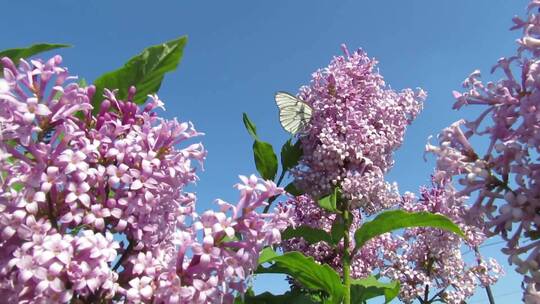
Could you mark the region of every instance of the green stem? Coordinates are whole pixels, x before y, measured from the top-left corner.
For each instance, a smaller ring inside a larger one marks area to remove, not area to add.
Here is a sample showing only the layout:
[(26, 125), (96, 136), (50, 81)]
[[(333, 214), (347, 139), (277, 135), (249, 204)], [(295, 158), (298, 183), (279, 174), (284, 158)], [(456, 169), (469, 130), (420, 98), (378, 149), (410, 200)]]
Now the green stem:
[(279, 187), (284, 178), (287, 171), (288, 170), (282, 170), (282, 171), (279, 178), (278, 179), (277, 184), (275, 184)]
[[(431, 258), (428, 259), (427, 269), (427, 273), (428, 279), (431, 275), (432, 269), (435, 262), (435, 260)], [(429, 300), (429, 284), (426, 284), (424, 294), (424, 298), (423, 303), (428, 304), (429, 304), (433, 301)]]
[(350, 237), (349, 233), (351, 220), (350, 219), (350, 212), (344, 208), (343, 217), (345, 225), (344, 234), (344, 240), (343, 259), (342, 264), (343, 262), (343, 279), (344, 291), (343, 304), (351, 304), (351, 296), (350, 291), (351, 287), (350, 264), (351, 260), (350, 251)]
[[(489, 303), (491, 304), (495, 304), (494, 296), (493, 295), (490, 285), (486, 285), (485, 287), (486, 293), (488, 297)], [(478, 246), (474, 246), (474, 250), (477, 255), (477, 260), (478, 264), (482, 263), (481, 262), (481, 261), (478, 257), (480, 255), (479, 248)]]

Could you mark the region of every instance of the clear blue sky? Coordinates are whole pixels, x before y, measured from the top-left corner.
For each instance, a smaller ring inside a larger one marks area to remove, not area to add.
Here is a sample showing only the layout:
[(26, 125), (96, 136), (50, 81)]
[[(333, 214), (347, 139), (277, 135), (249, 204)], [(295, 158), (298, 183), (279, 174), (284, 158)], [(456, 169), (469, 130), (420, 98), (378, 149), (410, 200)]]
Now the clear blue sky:
[[(340, 52), (339, 44), (346, 43), (352, 49), (361, 47), (380, 61), (380, 70), (392, 88), (421, 87), (428, 91), (429, 96), (423, 112), (407, 133), (406, 142), (396, 156), (396, 165), (388, 178), (399, 182), (401, 190), (416, 191), (420, 185), (428, 182), (433, 163), (422, 160), (423, 148), (427, 138), (459, 118), (461, 114), (451, 110), (452, 100), (451, 91), (459, 88), (462, 81), (472, 70), (479, 68), (487, 73), (499, 57), (513, 54), (518, 33), (508, 31), (513, 14), (524, 15), (526, 0), (467, 0), (445, 1), (420, 0), (402, 1), (395, 0), (291, 1), (171, 1), (111, 0), (12, 1), (2, 0), (4, 30), (0, 42), (0, 49), (24, 46), (37, 42), (69, 43), (76, 47), (60, 51), (72, 72), (90, 81), (105, 72), (117, 67), (145, 47), (187, 34), (189, 41), (179, 70), (167, 76), (160, 93), (167, 106), (166, 116), (192, 121), (199, 130), (207, 134), (202, 140), (209, 152), (206, 167), (197, 186), (192, 189), (198, 193), (198, 210), (210, 208), (214, 199), (220, 197), (234, 202), (238, 194), (231, 187), (237, 180), (237, 175), (255, 172), (251, 151), (251, 142), (242, 125), (241, 114), (246, 111), (257, 124), (261, 137), (279, 147), (288, 135), (279, 127), (273, 95), (276, 90), (284, 90), (296, 93), (299, 86), (308, 82), (313, 71), (326, 65), (332, 56)], [(520, 301), (520, 278), (507, 266), (508, 275), (493, 289), (498, 303), (515, 303)], [(281, 279), (260, 278), (255, 286), (257, 290), (283, 291), (286, 285)], [(485, 247), (484, 254), (497, 257), (506, 266), (506, 258), (499, 253), (499, 246)], [(484, 291), (480, 291), (470, 303), (486, 303)]]

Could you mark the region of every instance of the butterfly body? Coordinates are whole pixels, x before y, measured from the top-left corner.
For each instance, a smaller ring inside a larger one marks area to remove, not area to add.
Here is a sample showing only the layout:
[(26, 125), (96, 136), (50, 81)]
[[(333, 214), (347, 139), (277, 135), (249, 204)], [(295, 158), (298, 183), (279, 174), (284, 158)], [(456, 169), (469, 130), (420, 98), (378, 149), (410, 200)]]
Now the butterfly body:
[(296, 134), (302, 131), (309, 122), (312, 116), (313, 109), (306, 103), (298, 98), (286, 92), (277, 92), (275, 95), (275, 100), (277, 105), (279, 109), (279, 116), (280, 122), (283, 128), (288, 132), (292, 134)]

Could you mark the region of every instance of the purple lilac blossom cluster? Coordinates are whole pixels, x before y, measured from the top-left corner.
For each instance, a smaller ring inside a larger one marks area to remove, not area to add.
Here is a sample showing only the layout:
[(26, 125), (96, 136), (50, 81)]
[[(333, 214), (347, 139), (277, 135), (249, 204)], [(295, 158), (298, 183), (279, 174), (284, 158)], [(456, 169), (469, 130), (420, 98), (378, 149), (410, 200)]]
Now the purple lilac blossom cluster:
[[(393, 152), (401, 145), (406, 128), (418, 114), (426, 95), (421, 89), (415, 93), (410, 88), (399, 93), (387, 88), (381, 75), (375, 71), (376, 62), (360, 50), (350, 54), (344, 46), (345, 56), (335, 57), (328, 67), (314, 73), (310, 86), (302, 87), (298, 96), (313, 107), (313, 116), (308, 126), (299, 136), (304, 153), (299, 166), (293, 172), (296, 184), (309, 194), (291, 199), (280, 205), (279, 210), (291, 212), (292, 227), (304, 225), (329, 231), (336, 216), (323, 210), (312, 199), (328, 193), (333, 185), (339, 185), (350, 203), (352, 218), (351, 235), (371, 213), (396, 207), (409, 211), (427, 211), (443, 214), (456, 221), (467, 234), (468, 238), (465, 245), (471, 248), (482, 243), (485, 237), (481, 228), (484, 222), (464, 223), (461, 217), (466, 212), (465, 201), (456, 197), (455, 192), (448, 186), (437, 186), (432, 189), (423, 189), (421, 200), (410, 194), (400, 197), (396, 186), (384, 181), (384, 175), (393, 165)], [(418, 228), (406, 230), (402, 236), (387, 234), (370, 241), (352, 256), (351, 271), (352, 278), (364, 278), (375, 271), (401, 283), (400, 298), (406, 302), (415, 301), (419, 296), (424, 297), (427, 286), (431, 286), (433, 296), (456, 304), (472, 296), (476, 287), (491, 285), (496, 281), (501, 270), (498, 264), (491, 259), (486, 261), (478, 254), (474, 264), (466, 263), (461, 253), (463, 242), (458, 236), (435, 229)], [(283, 251), (300, 251), (321, 263), (327, 263), (338, 271), (342, 268), (343, 242), (336, 249), (323, 242), (310, 245), (299, 237), (282, 242)], [(431, 265), (427, 270), (428, 260)]]
[[(504, 77), (499, 81), (483, 83), (480, 72), (476, 70), (463, 82), (464, 92), (454, 92), (455, 101), (454, 108), (458, 110), (468, 105), (477, 105), (483, 108), (479, 116), (472, 120), (460, 120), (444, 130), (438, 137), (438, 145), (427, 144), (426, 150), (437, 156), (437, 176), (440, 180), (456, 178), (462, 186), (459, 190), (459, 196), (470, 196), (475, 200), (469, 215), (472, 219), (484, 215), (491, 235), (499, 235), (507, 242), (503, 252), (509, 256), (509, 262), (516, 266), (516, 270), (524, 276), (524, 283), (527, 287), (524, 299), (529, 303), (538, 303), (540, 286), (540, 192), (540, 164), (537, 159), (540, 148), (540, 105), (540, 15), (536, 13), (540, 5), (540, 1), (529, 2), (529, 17), (525, 20), (515, 16), (513, 29), (522, 29), (522, 36), (518, 40), (519, 48), (514, 56), (500, 59), (490, 72), (501, 71)], [(484, 151), (475, 150), (473, 142), (484, 137), (488, 144)]]
[(195, 212), (195, 195), (183, 191), (185, 186), (197, 180), (195, 160), (202, 165), (206, 152), (199, 142), (178, 150), (177, 145), (200, 135), (190, 123), (159, 118), (154, 110), (164, 106), (157, 96), (149, 96), (149, 102), (142, 108), (132, 102), (136, 88), (130, 88), (126, 101), (118, 99), (113, 91), (105, 90), (104, 101), (93, 115), (91, 103), (96, 88), (79, 86), (61, 65), (62, 57), (56, 56), (47, 61), (22, 59), (17, 67), (9, 58), (2, 58), (3, 76), (0, 81), (0, 296), (8, 303), (83, 303), (103, 300), (132, 303), (232, 303), (235, 295), (244, 292), (246, 281), (257, 265), (258, 254), (263, 247), (280, 241), (280, 231), (285, 225), (286, 214), (258, 214), (256, 209), (265, 204), (267, 199), (282, 192), (274, 183), (260, 180), (254, 177), (241, 177), (239, 202), (235, 205), (220, 201), (220, 212), (208, 211), (200, 215)]
[(299, 136), (304, 153), (299, 166), (293, 172), (297, 186), (313, 197), (320, 197), (328, 194), (334, 185), (339, 185), (350, 203), (352, 209), (360, 207), (366, 212), (372, 213), (390, 206), (399, 201), (397, 185), (388, 183), (384, 180), (384, 175), (393, 165), (393, 152), (401, 145), (406, 128), (421, 110), (426, 94), (421, 90), (415, 91), (408, 89), (398, 92), (387, 87), (382, 76), (376, 70), (377, 61), (368, 57), (364, 51), (358, 50), (351, 54), (343, 45), (344, 56), (334, 57), (329, 66), (313, 73), (311, 84), (300, 89), (299, 97), (313, 108), (313, 115), (305, 130)]
[[(487, 239), (483, 230), (483, 222), (479, 219), (473, 223), (465, 223), (464, 218), (467, 211), (466, 200), (462, 197), (457, 197), (455, 191), (450, 185), (434, 183), (433, 187), (429, 188), (424, 187), (420, 189), (420, 199), (411, 193), (405, 193), (399, 207), (408, 212), (420, 212), (425, 211), (445, 215), (460, 227), (466, 236), (466, 241), (452, 233), (432, 228), (416, 228), (406, 229), (402, 234), (393, 236), (392, 247), (385, 250), (383, 254), (387, 265), (381, 271), (386, 277), (401, 282), (400, 299), (406, 303), (412, 303), (419, 297), (426, 303), (431, 303), (438, 300), (448, 303), (460, 304), (464, 302), (474, 294), (477, 288), (493, 285), (503, 273), (502, 268), (494, 259), (484, 259), (476, 249)], [(468, 261), (462, 252), (463, 248), (468, 248), (468, 252), (475, 253), (475, 258)]]

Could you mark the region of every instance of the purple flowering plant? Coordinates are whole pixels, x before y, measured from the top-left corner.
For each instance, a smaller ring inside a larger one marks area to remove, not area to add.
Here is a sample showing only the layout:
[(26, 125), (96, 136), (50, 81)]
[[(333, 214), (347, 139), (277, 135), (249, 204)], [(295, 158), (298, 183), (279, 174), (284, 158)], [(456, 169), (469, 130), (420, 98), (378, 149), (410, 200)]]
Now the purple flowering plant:
[[(409, 89), (399, 92), (389, 89), (376, 69), (376, 60), (369, 58), (362, 49), (351, 53), (343, 46), (344, 55), (335, 57), (328, 67), (315, 72), (310, 85), (301, 88), (297, 98), (276, 94), (276, 100), (285, 117), (281, 117), (282, 126), (287, 130), (294, 104), (298, 105), (299, 120), (306, 116), (302, 109), (308, 107), (308, 119), (302, 122), (300, 130), (281, 147), (281, 172), (276, 183), (281, 186), (287, 171), (293, 180), (285, 188), (290, 197), (278, 205), (277, 212), (288, 215), (289, 227), (281, 233), (283, 254), (277, 254), (269, 248), (262, 255), (257, 273), (283, 273), (289, 276), (292, 290), (278, 297), (268, 293), (245, 296), (246, 303), (270, 303), (274, 301), (320, 303), (362, 303), (373, 297), (382, 295), (388, 301), (397, 296), (400, 290), (398, 270), (391, 272), (390, 266), (386, 267), (384, 257), (393, 261), (402, 253), (397, 251), (409, 241), (392, 239), (387, 232), (410, 227), (431, 227), (455, 237), (453, 241), (459, 247), (464, 236), (461, 228), (450, 220), (445, 213), (428, 209), (397, 210), (403, 199), (397, 191), (397, 186), (384, 181), (384, 175), (393, 164), (392, 154), (401, 144), (406, 128), (419, 112), (426, 95), (422, 90), (413, 91)], [(274, 180), (278, 175), (277, 157), (271, 145), (260, 140), (253, 122), (244, 113), (244, 125), (254, 141), (253, 148), (255, 164), (262, 177)], [(375, 272), (393, 280), (380, 281), (374, 276)], [(292, 103), (282, 102), (280, 98), (288, 98)], [(366, 219), (378, 214), (372, 221)], [(402, 300), (409, 299), (402, 293)]]
[[(289, 209), (277, 209), (269, 213), (269, 204), (285, 191), (279, 185), (288, 171), (294, 172), (307, 161), (301, 141), (285, 143), (282, 153), (282, 172), (276, 184), (277, 160), (270, 144), (259, 140), (255, 127), (245, 115), (245, 123), (255, 139), (254, 147), (256, 166), (262, 178), (242, 176), (237, 188), (240, 193), (239, 201), (234, 204), (218, 200), (218, 210), (196, 212), (196, 196), (183, 189), (197, 180), (196, 171), (201, 168), (207, 152), (200, 143), (185, 144), (202, 135), (191, 123), (160, 118), (157, 111), (165, 106), (156, 94), (165, 73), (175, 69), (181, 58), (186, 39), (182, 38), (147, 48), (117, 70), (105, 74), (88, 85), (69, 74), (58, 54), (47, 60), (27, 59), (43, 51), (59, 48), (65, 45), (41, 44), (22, 49), (13, 49), (1, 52), (2, 74), (0, 81), (0, 188), (0, 294), (6, 301), (14, 303), (228, 303), (257, 300), (246, 294), (250, 277), (256, 272), (286, 272), (310, 289), (320, 292), (321, 302), (350, 303), (348, 267), (343, 267), (345, 288), (339, 275), (327, 265), (321, 265), (297, 251), (275, 256), (269, 248), (281, 243), (281, 237), (301, 236), (313, 241), (321, 237), (334, 246), (344, 241), (344, 263), (350, 263), (347, 256), (360, 248), (361, 244), (382, 231), (356, 232), (357, 248), (353, 248), (348, 235), (343, 235), (351, 224), (352, 199), (346, 198), (336, 186), (331, 195), (321, 199), (337, 215), (337, 231), (330, 240), (325, 231), (315, 231), (315, 239), (300, 229), (290, 228)], [(459, 229), (441, 216), (422, 214), (401, 214), (397, 216), (426, 218), (429, 225), (441, 226), (459, 233)], [(412, 224), (386, 225), (382, 218), (384, 231)]]
[(26, 59), (40, 52), (64, 46), (44, 44), (1, 52), (0, 107), (0, 297), (7, 303), (233, 303), (235, 297), (245, 292), (250, 277), (258, 265), (258, 257), (263, 248), (280, 242), (280, 231), (286, 227), (285, 214), (257, 212), (268, 199), (284, 192), (273, 183), (253, 176), (241, 176), (237, 186), (241, 198), (235, 203), (217, 200), (217, 209), (196, 213), (196, 196), (183, 188), (197, 180), (197, 170), (201, 168), (207, 152), (200, 143), (185, 144), (202, 135), (190, 122), (162, 119), (157, 112), (165, 106), (156, 94), (165, 73), (175, 69), (181, 57), (186, 38), (182, 37), (144, 50), (119, 69), (105, 74), (88, 86), (69, 74), (59, 54), (47, 60)]
[[(242, 120), (253, 141), (254, 162), (259, 175), (240, 176), (238, 202), (216, 201), (216, 210), (197, 211), (195, 194), (184, 189), (198, 180), (207, 152), (198, 139), (202, 134), (189, 122), (159, 117), (166, 104), (156, 95), (165, 74), (176, 69), (182, 57), (185, 37), (147, 48), (118, 69), (102, 75), (89, 85), (69, 74), (58, 54), (47, 60), (33, 59), (34, 55), (68, 45), (42, 44), (0, 52), (0, 296), (8, 303), (362, 303), (381, 295), (387, 302), (397, 297), (405, 303), (464, 303), (477, 289), (494, 284), (503, 271), (497, 261), (481, 256), (477, 248), (490, 236), (499, 235), (508, 242), (504, 252), (524, 277), (525, 303), (540, 302), (540, 239), (538, 207), (538, 107), (540, 27), (539, 1), (531, 0), (528, 19), (514, 18), (514, 29), (524, 30), (515, 56), (500, 59), (494, 70), (503, 71), (504, 80), (483, 83), (477, 70), (464, 81), (465, 93), (454, 92), (456, 109), (475, 104), (486, 108), (475, 121), (460, 120), (438, 134), (439, 145), (427, 144), (426, 151), (437, 156), (437, 166), (430, 186), (420, 188), (419, 194), (399, 193), (397, 185), (384, 179), (394, 162), (393, 155), (403, 142), (405, 131), (418, 115), (427, 96), (422, 89), (391, 90), (377, 69), (377, 61), (360, 49), (352, 52), (343, 45), (343, 55), (334, 57), (328, 66), (313, 73), (311, 82), (291, 97), (310, 113), (302, 113), (300, 128), (282, 146), (279, 160), (271, 144), (262, 140), (255, 125), (245, 113)], [(287, 274), (292, 289), (283, 295), (254, 294), (250, 287), (253, 276), (268, 273)], [(487, 137), (489, 142), (482, 152), (472, 144), (475, 137)], [(475, 252), (473, 262), (463, 259), (463, 247)]]
[[(182, 38), (148, 48), (117, 70), (104, 74), (89, 86), (70, 75), (59, 54), (47, 60), (27, 59), (40, 52), (65, 46), (44, 44), (2, 52), (2, 77), (0, 81), (0, 168), (1, 172), (0, 215), (1, 246), (0, 263), (0, 293), (7, 301), (15, 303), (211, 303), (256, 302), (261, 299), (248, 291), (249, 278), (255, 273), (287, 273), (308, 293), (288, 293), (284, 297), (331, 303), (348, 303), (367, 300), (368, 288), (375, 287), (390, 300), (400, 285), (381, 283), (371, 277), (351, 277), (353, 258), (370, 239), (395, 229), (414, 226), (433, 226), (461, 234), (461, 229), (442, 215), (393, 211), (381, 214), (371, 222), (355, 225), (353, 217), (360, 211), (370, 215), (387, 207), (398, 198), (394, 187), (383, 180), (382, 175), (391, 164), (391, 153), (400, 144), (405, 127), (418, 112), (423, 92), (385, 90), (382, 78), (370, 72), (374, 64), (360, 51), (335, 59), (330, 68), (317, 74), (312, 86), (303, 88), (301, 96), (314, 110), (309, 129), (286, 142), (281, 152), (281, 173), (275, 184), (279, 163), (271, 145), (259, 139), (255, 126), (245, 114), (244, 122), (254, 141), (255, 164), (262, 178), (242, 176), (239, 184), (240, 200), (234, 204), (218, 200), (218, 211), (196, 212), (196, 196), (183, 189), (197, 180), (196, 171), (201, 168), (207, 152), (200, 143), (184, 144), (202, 135), (190, 122), (162, 119), (157, 111), (165, 106), (156, 94), (165, 73), (174, 70), (181, 58), (186, 39)], [(291, 223), (292, 207), (283, 205), (270, 213), (270, 204), (285, 191), (279, 187), (288, 171), (296, 178), (286, 189), (290, 192), (301, 189), (323, 209), (332, 214), (331, 231)], [(299, 251), (286, 251), (279, 256), (271, 248), (293, 238), (301, 238), (310, 243), (324, 242), (341, 253), (341, 272)], [(385, 118), (376, 115), (391, 115), (394, 126), (375, 124)], [(380, 158), (368, 157), (368, 151), (376, 151)], [(385, 129), (379, 133), (370, 131), (371, 127)], [(317, 165), (323, 158), (327, 164), (323, 167)]]

